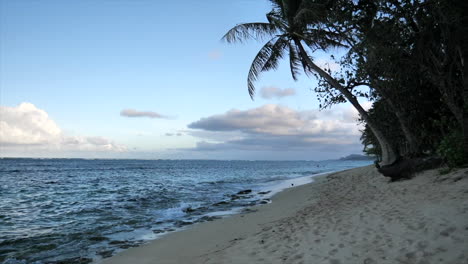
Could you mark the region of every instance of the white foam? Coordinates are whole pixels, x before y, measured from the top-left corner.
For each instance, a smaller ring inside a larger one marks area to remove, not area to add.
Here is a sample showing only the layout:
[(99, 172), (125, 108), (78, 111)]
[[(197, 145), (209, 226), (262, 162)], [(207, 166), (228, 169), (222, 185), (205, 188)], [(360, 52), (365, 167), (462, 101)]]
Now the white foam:
[(311, 183), (314, 181), (314, 177), (331, 173), (334, 171), (329, 171), (331, 172), (326, 172), (295, 178), (284, 180), (280, 180), (272, 182), (271, 181), (268, 185), (264, 185), (265, 191), (270, 191), (269, 193), (263, 196), (263, 197), (267, 198), (271, 198), (274, 195), (286, 189)]

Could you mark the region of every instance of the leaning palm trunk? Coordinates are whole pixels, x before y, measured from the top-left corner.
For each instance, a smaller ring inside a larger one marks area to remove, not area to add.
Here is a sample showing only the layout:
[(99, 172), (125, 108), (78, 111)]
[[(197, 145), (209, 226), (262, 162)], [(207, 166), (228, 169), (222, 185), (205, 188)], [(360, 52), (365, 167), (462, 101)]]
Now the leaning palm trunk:
[(394, 148), (389, 142), (381, 131), (377, 126), (374, 121), (370, 118), (368, 114), (362, 107), (359, 103), (355, 96), (345, 88), (335, 79), (326, 72), (319, 67), (311, 60), (299, 39), (295, 39), (295, 44), (299, 49), (301, 57), (304, 59), (308, 67), (312, 70), (318, 74), (323, 78), (331, 85), (342, 93), (349, 102), (354, 106), (361, 116), (361, 117), (367, 124), (378, 141), (381, 148), (382, 154), (382, 160), (380, 164), (382, 166), (393, 164), (398, 158), (397, 153)]

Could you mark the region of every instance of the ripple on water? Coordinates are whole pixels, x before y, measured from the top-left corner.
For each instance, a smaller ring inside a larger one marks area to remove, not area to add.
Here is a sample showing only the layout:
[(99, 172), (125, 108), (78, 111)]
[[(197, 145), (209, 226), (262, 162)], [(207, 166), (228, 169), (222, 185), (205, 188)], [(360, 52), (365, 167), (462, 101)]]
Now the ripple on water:
[[(94, 258), (108, 257), (125, 248), (136, 246), (147, 240), (156, 238), (163, 234), (204, 221), (211, 221), (219, 217), (233, 212), (244, 206), (256, 205), (268, 198), (268, 192), (281, 181), (318, 173), (317, 162), (309, 161), (280, 162), (220, 161), (173, 161), (48, 159), (0, 159), (0, 246), (0, 262), (11, 263), (87, 263)], [(335, 170), (367, 165), (363, 163), (346, 163), (321, 162), (320, 171)], [(240, 190), (253, 190), (247, 194), (239, 194)]]

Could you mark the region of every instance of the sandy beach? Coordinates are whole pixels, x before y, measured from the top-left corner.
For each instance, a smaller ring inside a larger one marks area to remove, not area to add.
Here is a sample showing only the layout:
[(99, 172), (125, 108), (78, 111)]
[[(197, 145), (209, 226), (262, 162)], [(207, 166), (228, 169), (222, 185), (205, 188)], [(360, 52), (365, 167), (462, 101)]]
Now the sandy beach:
[(367, 264), (378, 263), (443, 263), (464, 264), (468, 263), (468, 169), (460, 169), (448, 174), (442, 175), (436, 170), (427, 171), (416, 175), (412, 180), (389, 183), (387, 178), (381, 177), (373, 166), (367, 166), (315, 178), (313, 183), (288, 189), (274, 196), (270, 204), (250, 208), (248, 212), (210, 222), (198, 224), (186, 230), (172, 233), (145, 245), (124, 251), (113, 257), (106, 259), (101, 263), (159, 263), (163, 264), (180, 263), (316, 263), (338, 264), (361, 263)]

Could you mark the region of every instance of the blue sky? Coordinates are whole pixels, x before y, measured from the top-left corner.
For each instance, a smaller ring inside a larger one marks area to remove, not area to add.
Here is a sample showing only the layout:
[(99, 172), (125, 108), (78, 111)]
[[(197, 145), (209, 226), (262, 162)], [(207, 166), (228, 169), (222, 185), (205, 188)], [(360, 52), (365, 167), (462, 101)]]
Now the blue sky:
[[(263, 74), (257, 85), (258, 92), (255, 101), (250, 100), (246, 86), (246, 77), (251, 62), (262, 43), (250, 42), (234, 45), (221, 42), (221, 37), (236, 24), (244, 22), (265, 21), (265, 14), (271, 9), (268, 1), (241, 0), (237, 1), (187, 1), (113, 0), (94, 1), (0, 0), (0, 89), (1, 122), (0, 136), (1, 156), (137, 158), (204, 158), (227, 159), (321, 159), (334, 158), (360, 151), (358, 128), (351, 118), (356, 115), (348, 105), (337, 106), (330, 111), (319, 112), (316, 96), (311, 90), (318, 82), (305, 76), (295, 83), (289, 75), (288, 63), (283, 63), (278, 71)], [(315, 54), (315, 60), (326, 61), (327, 55)], [(135, 116), (122, 114), (127, 110), (134, 110)]]

